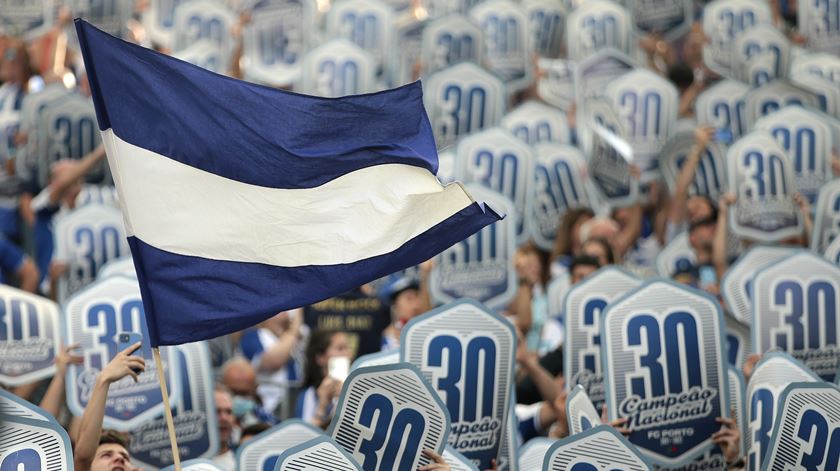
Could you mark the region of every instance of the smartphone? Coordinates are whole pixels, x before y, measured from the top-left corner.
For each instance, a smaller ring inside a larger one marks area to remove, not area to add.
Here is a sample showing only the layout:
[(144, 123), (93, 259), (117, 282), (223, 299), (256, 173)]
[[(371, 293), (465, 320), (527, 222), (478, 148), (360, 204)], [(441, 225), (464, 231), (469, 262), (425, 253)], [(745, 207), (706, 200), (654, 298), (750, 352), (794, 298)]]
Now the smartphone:
[(121, 352), (138, 342), (142, 342), (142, 334), (133, 332), (122, 332), (117, 334), (117, 352)]
[(724, 144), (728, 145), (732, 143), (733, 139), (732, 133), (730, 129), (726, 128), (720, 128), (715, 130), (715, 140)]
[(329, 359), (328, 364), (328, 376), (329, 376), (340, 381), (345, 381), (349, 373), (350, 362), (348, 357), (334, 357)]
[(717, 284), (717, 278), (716, 273), (714, 268), (710, 266), (701, 266), (699, 272), (699, 281), (700, 287), (704, 287)]

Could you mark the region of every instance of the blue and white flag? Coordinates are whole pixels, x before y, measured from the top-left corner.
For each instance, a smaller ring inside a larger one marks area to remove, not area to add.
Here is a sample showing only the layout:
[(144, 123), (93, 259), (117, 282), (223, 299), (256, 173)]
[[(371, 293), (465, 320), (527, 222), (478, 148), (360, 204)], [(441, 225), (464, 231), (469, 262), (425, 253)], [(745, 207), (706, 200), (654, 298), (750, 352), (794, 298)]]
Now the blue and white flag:
[(177, 344), (211, 338), (243, 329), (284, 310), (316, 302), (427, 259), (501, 218), (491, 209), (473, 199), (458, 183), (444, 187), (435, 179), (438, 163), (432, 130), (424, 109), (420, 83), (369, 95), (325, 99), (284, 92), (223, 77), (108, 35), (80, 20), (76, 22), (100, 127), (123, 207), (125, 225), (142, 292), (152, 346)]

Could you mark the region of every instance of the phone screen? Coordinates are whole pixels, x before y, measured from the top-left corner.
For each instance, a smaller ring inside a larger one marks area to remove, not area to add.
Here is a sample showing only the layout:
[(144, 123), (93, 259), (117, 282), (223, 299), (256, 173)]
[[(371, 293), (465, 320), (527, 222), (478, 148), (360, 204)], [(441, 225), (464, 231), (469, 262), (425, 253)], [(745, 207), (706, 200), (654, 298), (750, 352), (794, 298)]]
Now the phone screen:
[(328, 375), (333, 378), (338, 380), (343, 381), (348, 377), (350, 364), (349, 358), (345, 357), (334, 357), (329, 359), (328, 364)]

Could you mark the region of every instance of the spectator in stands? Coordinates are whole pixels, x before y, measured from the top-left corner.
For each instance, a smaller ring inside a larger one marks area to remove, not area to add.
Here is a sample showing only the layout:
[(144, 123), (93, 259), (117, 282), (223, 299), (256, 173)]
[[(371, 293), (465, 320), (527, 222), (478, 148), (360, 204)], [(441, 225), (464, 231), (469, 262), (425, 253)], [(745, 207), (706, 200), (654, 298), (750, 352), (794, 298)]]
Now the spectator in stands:
[(39, 272), (32, 260), (26, 255), (16, 246), (0, 234), (0, 283), (12, 284), (12, 280), (17, 281), (13, 284), (24, 290), (35, 294), (38, 284)]
[(270, 429), (272, 427), (268, 424), (263, 422), (257, 422), (246, 427), (242, 429), (239, 442), (240, 447), (248, 441), (263, 432)]
[(236, 424), (236, 420), (233, 414), (233, 405), (232, 396), (225, 386), (217, 383), (214, 393), (219, 431), (220, 444), (218, 453), (211, 461), (216, 465), (226, 471), (232, 471), (236, 469), (236, 465), (234, 452), (232, 448), (232, 438)]
[(383, 332), (382, 347), (383, 351), (399, 348), (400, 336), (403, 327), (413, 318), (430, 310), (432, 306), (428, 285), (428, 279), (431, 266), (430, 261), (420, 265), (419, 277), (415, 277), (401, 273), (391, 279), (385, 287), (383, 293), (391, 310), (392, 322)]
[(340, 393), (344, 378), (334, 378), (328, 375), (328, 368), (330, 359), (338, 357), (350, 357), (350, 350), (346, 334), (340, 332), (316, 331), (310, 337), (306, 355), (304, 383), (304, 389), (298, 398), (295, 416), (320, 428), (327, 428), (333, 416), (336, 401)]
[(555, 243), (550, 255), (551, 265), (551, 271), (553, 278), (566, 272), (572, 257), (580, 253), (581, 245), (584, 240), (580, 238), (580, 227), (589, 220), (593, 218), (594, 214), (590, 208), (578, 208), (566, 211), (561, 220), (555, 235)]
[(258, 386), (256, 373), (251, 364), (244, 357), (234, 357), (223, 365), (221, 372), (221, 381), (233, 395), (232, 402), (233, 413), (240, 427), (247, 427), (255, 423), (266, 422), (270, 424), (277, 424), (277, 419), (263, 408), (260, 397), (257, 393)]

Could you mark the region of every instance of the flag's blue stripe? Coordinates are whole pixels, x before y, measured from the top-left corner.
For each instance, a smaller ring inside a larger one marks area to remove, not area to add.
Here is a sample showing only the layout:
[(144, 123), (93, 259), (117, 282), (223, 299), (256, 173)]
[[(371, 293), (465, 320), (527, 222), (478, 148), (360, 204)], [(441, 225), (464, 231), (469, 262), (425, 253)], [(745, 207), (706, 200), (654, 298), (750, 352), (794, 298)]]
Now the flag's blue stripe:
[(261, 86), (218, 75), (187, 63), (113, 37), (80, 20), (75, 21), (84, 57), (100, 128), (111, 128), (122, 140), (194, 167), (241, 182), (273, 188), (311, 188), (358, 169), (380, 164), (401, 163), (424, 167), (436, 175), (438, 163), (432, 129), (423, 107), (421, 84), (417, 82), (399, 88), (378, 93), (329, 99), (307, 96)]
[(304, 306), (356, 287), (366, 282), (422, 262), (501, 218), (490, 208), (474, 203), (391, 252), (349, 264), (322, 266), (280, 267), (263, 264), (213, 260), (197, 257), (179, 255), (157, 249), (134, 237), (128, 239), (141, 288), (152, 346), (181, 344), (215, 337), (250, 327), (281, 311)]

